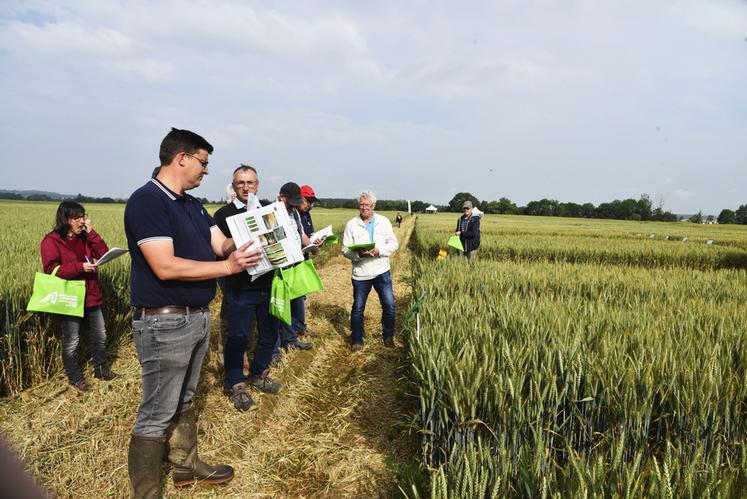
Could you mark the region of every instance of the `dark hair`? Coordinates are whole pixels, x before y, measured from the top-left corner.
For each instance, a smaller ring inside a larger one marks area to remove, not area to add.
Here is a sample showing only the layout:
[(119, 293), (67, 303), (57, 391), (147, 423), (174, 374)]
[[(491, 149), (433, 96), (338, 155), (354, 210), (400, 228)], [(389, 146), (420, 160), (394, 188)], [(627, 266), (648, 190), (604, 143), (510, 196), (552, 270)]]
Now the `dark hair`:
[(244, 172), (248, 171), (252, 171), (256, 174), (258, 174), (257, 170), (253, 167), (242, 163), (242, 164), (233, 171), (233, 175), (240, 171)]
[(160, 145), (159, 158), (162, 166), (169, 165), (176, 155), (181, 152), (192, 154), (201, 149), (206, 150), (210, 155), (213, 151), (213, 146), (207, 142), (204, 138), (197, 134), (188, 130), (181, 130), (172, 127), (171, 131), (167, 134)]
[(85, 208), (80, 204), (73, 201), (62, 201), (58, 207), (56, 215), (55, 224), (53, 231), (56, 232), (63, 237), (67, 236), (68, 231), (70, 227), (69, 226), (68, 219), (80, 216), (85, 216)]

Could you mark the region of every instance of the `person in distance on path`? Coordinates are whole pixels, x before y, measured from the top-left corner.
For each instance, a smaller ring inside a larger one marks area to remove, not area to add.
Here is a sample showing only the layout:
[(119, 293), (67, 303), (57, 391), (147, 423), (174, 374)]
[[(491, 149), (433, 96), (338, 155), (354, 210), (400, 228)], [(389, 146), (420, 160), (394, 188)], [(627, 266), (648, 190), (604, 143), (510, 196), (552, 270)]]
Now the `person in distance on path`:
[[(227, 308), (228, 331), (224, 352), (224, 391), (236, 409), (242, 412), (247, 410), (254, 404), (251, 398), (246, 392), (246, 383), (243, 372), (244, 356), (250, 341), (253, 322), (257, 323), (258, 339), (250, 369), (250, 384), (262, 392), (276, 394), (281, 388), (280, 383), (274, 382), (268, 375), (272, 355), (278, 336), (278, 319), (269, 314), (270, 298), (273, 272), (267, 272), (253, 281), (248, 272), (241, 272), (226, 278), (223, 284), (224, 302)], [(248, 210), (249, 197), (258, 195), (259, 183), (256, 169), (247, 165), (240, 165), (233, 173), (232, 185), (236, 195), (235, 199), (215, 213), (214, 218), (219, 228), (226, 237), (231, 237), (226, 218)]]
[[(364, 312), (367, 299), (372, 287), (377, 291), (382, 308), (382, 332), (384, 343), (387, 348), (394, 348), (395, 305), (389, 258), (398, 248), (398, 242), (389, 220), (374, 213), (376, 198), (373, 192), (362, 192), (358, 198), (359, 215), (347, 222), (343, 237), (343, 253), (352, 263), (352, 280), (354, 300), (351, 312), (351, 348), (354, 352), (362, 349), (364, 337)], [(351, 249), (350, 246), (366, 243), (376, 243), (372, 249)]]
[(461, 255), (472, 259), (476, 257), (477, 250), (480, 244), (480, 217), (472, 214), (473, 205), (471, 201), (467, 200), (463, 203), (463, 215), (458, 219), (456, 227), (455, 234), (459, 237), (465, 251)]
[[(125, 230), (131, 257), (131, 302), (134, 308), (132, 335), (141, 369), (142, 397), (128, 450), (128, 469), (132, 498), (161, 498), (161, 465), (164, 458), (173, 464), (172, 478), (176, 487), (189, 486), (198, 483), (222, 483), (233, 479), (234, 469), (227, 465), (210, 465), (200, 460), (197, 451), (196, 411), (193, 400), (198, 383), (203, 360), (209, 346), (210, 314), (208, 306), (216, 292), (216, 278), (236, 274), (257, 263), (260, 258), (258, 251), (250, 249), (250, 242), (236, 249), (232, 239), (226, 238), (197, 199), (186, 193), (201, 184), (203, 176), (208, 174), (208, 157), (214, 149), (204, 138), (190, 131), (172, 128), (161, 143), (159, 155), (161, 167), (157, 175), (130, 196), (125, 209)], [(216, 256), (227, 259), (216, 262)]]

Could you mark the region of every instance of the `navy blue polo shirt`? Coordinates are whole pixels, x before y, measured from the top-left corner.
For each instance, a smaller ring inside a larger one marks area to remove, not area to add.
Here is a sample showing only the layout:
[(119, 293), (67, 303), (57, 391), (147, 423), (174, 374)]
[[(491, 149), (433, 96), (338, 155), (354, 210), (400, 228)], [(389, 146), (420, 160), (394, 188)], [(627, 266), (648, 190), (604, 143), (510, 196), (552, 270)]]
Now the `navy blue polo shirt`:
[(183, 195), (176, 194), (156, 179), (151, 179), (131, 195), (125, 207), (125, 231), (131, 258), (131, 305), (139, 307), (186, 306), (196, 307), (208, 305), (215, 295), (216, 279), (209, 279), (201, 281), (160, 280), (151, 269), (140, 249), (140, 245), (149, 241), (162, 240), (172, 240), (175, 256), (198, 261), (215, 261), (216, 257), (211, 246), (211, 230), (218, 230), (211, 217), (197, 199), (187, 194)]

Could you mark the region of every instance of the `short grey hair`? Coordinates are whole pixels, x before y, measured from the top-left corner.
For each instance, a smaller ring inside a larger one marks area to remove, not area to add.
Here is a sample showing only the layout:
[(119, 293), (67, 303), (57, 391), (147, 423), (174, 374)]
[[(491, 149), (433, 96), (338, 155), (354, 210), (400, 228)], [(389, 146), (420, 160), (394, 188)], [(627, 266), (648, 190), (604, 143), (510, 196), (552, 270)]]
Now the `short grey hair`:
[(377, 199), (375, 194), (371, 191), (364, 191), (358, 196), (358, 200), (359, 204), (362, 199), (368, 199), (374, 207), (376, 204)]

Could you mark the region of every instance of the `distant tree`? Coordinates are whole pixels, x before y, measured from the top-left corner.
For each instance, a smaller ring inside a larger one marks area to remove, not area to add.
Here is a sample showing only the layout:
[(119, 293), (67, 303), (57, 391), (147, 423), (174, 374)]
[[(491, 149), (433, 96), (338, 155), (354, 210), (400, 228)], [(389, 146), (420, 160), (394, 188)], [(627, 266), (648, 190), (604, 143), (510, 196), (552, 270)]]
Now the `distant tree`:
[(614, 218), (625, 220), (630, 220), (634, 219), (634, 215), (636, 212), (637, 205), (637, 201), (631, 198), (627, 198), (619, 203), (617, 216)]
[(449, 205), (450, 211), (457, 212), (461, 212), (464, 202), (468, 200), (472, 202), (473, 206), (479, 206), (480, 203), (478, 199), (470, 193), (466, 192), (461, 192), (457, 194), (450, 200)]
[(734, 211), (729, 209), (723, 209), (718, 216), (717, 220), (719, 224), (736, 224), (736, 215)]
[(605, 203), (600, 203), (598, 207), (596, 208), (594, 216), (595, 218), (608, 219), (612, 219), (616, 218), (617, 210), (617, 206), (621, 202), (618, 200), (614, 200), (616, 201)]
[(26, 199), (30, 201), (51, 201), (52, 199), (51, 197), (45, 194), (31, 194), (33, 195), (29, 195)]
[(425, 208), (430, 204), (422, 201), (417, 200), (411, 202), (411, 208), (413, 213), (418, 213), (423, 211), (426, 209)]
[(699, 211), (697, 214), (693, 215), (688, 220), (692, 223), (697, 223), (699, 224), (703, 222), (703, 218), (702, 211)]
[(524, 214), (536, 216), (557, 216), (558, 201), (545, 198), (538, 201), (530, 201), (523, 210)]
[(640, 216), (639, 220), (651, 220), (653, 211), (652, 208), (653, 205), (649, 195), (644, 193), (636, 203), (635, 212)]
[(709, 214), (706, 219), (707, 222), (709, 223), (713, 223), (715, 219), (715, 217), (711, 214)]
[(519, 212), (519, 210), (515, 203), (514, 203), (509, 199), (505, 197), (501, 197), (498, 201), (498, 213), (505, 214), (515, 214)]
[(663, 211), (657, 220), (659, 221), (676, 222), (678, 221), (678, 216), (668, 211)]
[(579, 218), (583, 216), (583, 206), (577, 203), (570, 202), (566, 203), (561, 203), (562, 216), (569, 217)]
[(496, 214), (500, 213), (500, 206), (498, 201), (492, 201), (488, 202), (482, 201), (485, 206), (484, 208), (479, 208), (483, 211), (488, 214)]
[(20, 193), (8, 192), (0, 192), (0, 199), (15, 200), (21, 200), (26, 199)]
[(581, 215), (582, 217), (587, 218), (593, 218), (595, 215), (596, 208), (595, 207), (592, 203), (584, 203), (582, 206)]
[(736, 219), (736, 223), (739, 224), (747, 224), (747, 205), (740, 205), (738, 209), (737, 209), (735, 213)]

